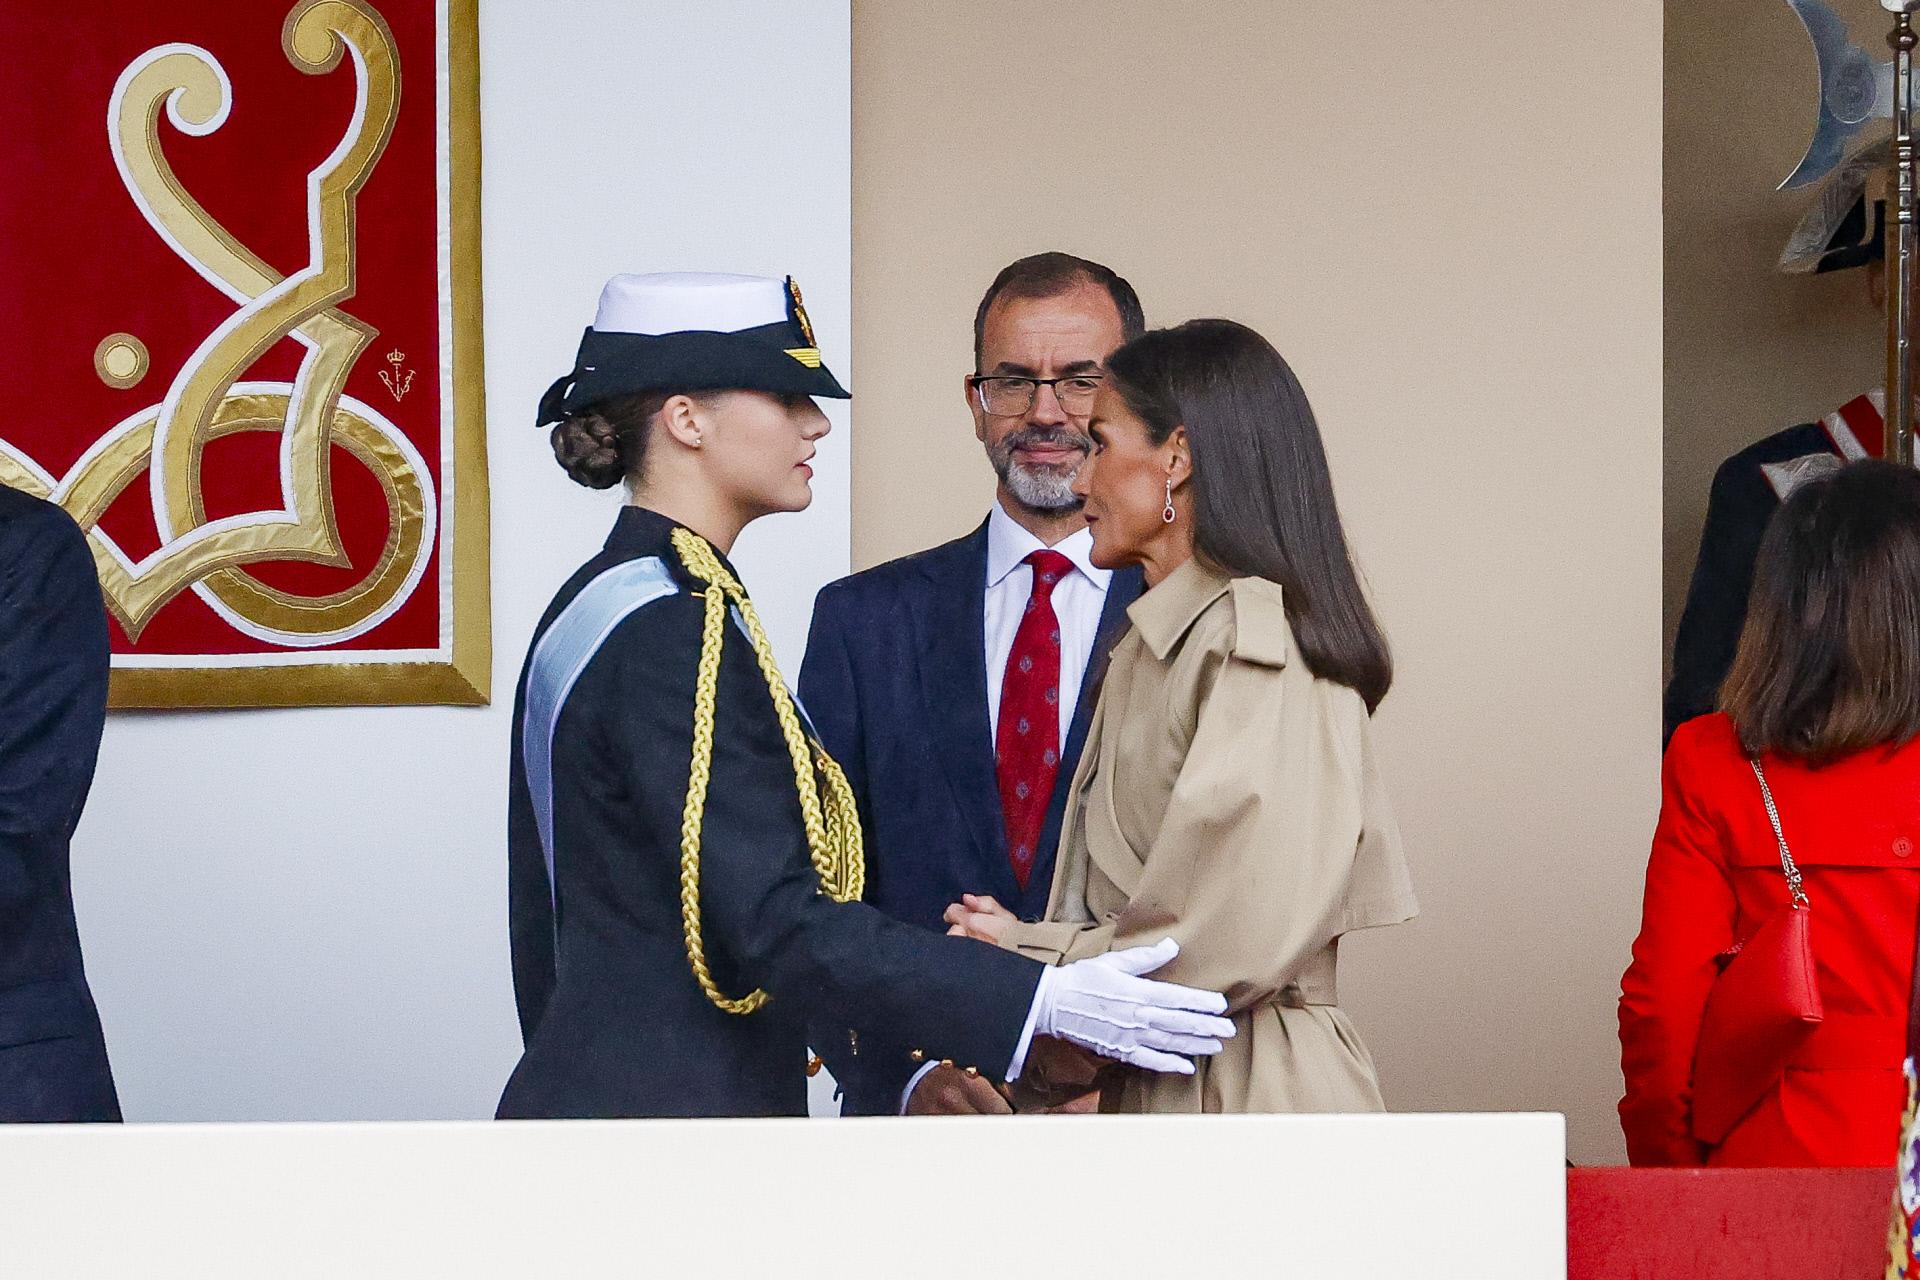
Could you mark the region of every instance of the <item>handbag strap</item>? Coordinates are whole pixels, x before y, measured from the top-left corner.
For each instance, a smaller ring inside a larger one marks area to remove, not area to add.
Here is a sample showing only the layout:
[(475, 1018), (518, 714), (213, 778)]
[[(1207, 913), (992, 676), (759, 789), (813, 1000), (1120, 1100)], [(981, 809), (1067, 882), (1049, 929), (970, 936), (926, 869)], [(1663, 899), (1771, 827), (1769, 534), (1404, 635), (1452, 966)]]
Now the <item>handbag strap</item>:
[(1783, 831), (1775, 800), (1760, 761), (1757, 757), (1750, 757), (1749, 762), (1759, 785), (1768, 817), (1778, 845), (1782, 868), (1787, 880), (1794, 910), (1806, 907), (1809, 901), (1804, 891), (1802, 875), (1791, 853)]

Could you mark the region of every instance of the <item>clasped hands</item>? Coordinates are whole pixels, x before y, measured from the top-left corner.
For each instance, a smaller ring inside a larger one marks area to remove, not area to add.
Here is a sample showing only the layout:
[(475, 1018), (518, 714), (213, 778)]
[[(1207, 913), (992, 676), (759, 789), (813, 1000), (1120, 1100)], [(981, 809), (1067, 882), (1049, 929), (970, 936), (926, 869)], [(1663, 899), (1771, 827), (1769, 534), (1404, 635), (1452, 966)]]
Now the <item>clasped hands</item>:
[(964, 894), (960, 902), (952, 904), (945, 911), (943, 919), (950, 926), (947, 931), (950, 936), (965, 936), (998, 945), (1007, 926), (1017, 923), (1017, 917), (990, 895)]
[[(1155, 945), (1108, 953), (1045, 970), (1036, 993), (1033, 1026), (1026, 1067), (1054, 1083), (1083, 1082), (1090, 1091), (1110, 1060), (1162, 1073), (1193, 1074), (1192, 1057), (1216, 1054), (1235, 1029), (1221, 1016), (1227, 1004), (1221, 995), (1144, 977), (1174, 959), (1179, 945), (1167, 938)], [(906, 1108), (916, 1114), (1004, 1114), (1012, 1108), (990, 1083), (941, 1066), (928, 1073), (915, 1088)], [(998, 944), (1016, 916), (987, 895), (966, 895), (944, 913), (950, 934)], [(1090, 1110), (1090, 1092), (1055, 1110)]]

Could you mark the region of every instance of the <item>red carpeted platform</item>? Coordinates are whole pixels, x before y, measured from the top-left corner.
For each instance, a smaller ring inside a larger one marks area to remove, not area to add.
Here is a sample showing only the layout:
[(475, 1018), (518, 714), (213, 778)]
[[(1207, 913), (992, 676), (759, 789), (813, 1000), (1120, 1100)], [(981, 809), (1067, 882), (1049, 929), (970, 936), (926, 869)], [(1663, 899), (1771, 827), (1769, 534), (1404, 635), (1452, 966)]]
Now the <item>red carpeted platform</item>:
[(1880, 1280), (1884, 1268), (1894, 1175), (1892, 1169), (1757, 1169), (1693, 1170), (1589, 1168), (1568, 1173), (1569, 1280)]

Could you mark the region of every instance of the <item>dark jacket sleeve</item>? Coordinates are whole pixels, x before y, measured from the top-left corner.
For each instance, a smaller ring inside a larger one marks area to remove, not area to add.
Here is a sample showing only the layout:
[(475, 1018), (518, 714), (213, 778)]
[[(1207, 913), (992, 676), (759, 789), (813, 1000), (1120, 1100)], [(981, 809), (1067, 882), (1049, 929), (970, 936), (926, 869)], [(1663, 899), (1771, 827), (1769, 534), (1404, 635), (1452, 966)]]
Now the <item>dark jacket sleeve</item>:
[[(821, 894), (806, 844), (793, 769), (768, 690), (745, 637), (729, 622), (719, 676), (711, 774), (703, 820), (699, 898), (706, 952), (724, 992), (737, 996), (756, 986), (798, 1005), (811, 1026), (841, 1026), (877, 1040), (896, 1035), (936, 1058), (949, 1058), (997, 1076), (1010, 1063), (1042, 970), (1037, 963), (974, 940), (951, 938), (897, 922), (863, 903), (836, 903)], [(619, 639), (626, 695), (621, 714), (613, 718), (635, 791), (646, 813), (682, 811), (691, 746), (696, 663), (676, 656), (699, 653), (702, 603), (688, 594), (652, 606)]]
[(37, 848), (65, 844), (76, 826), (92, 779), (104, 723), (109, 678), (109, 635), (97, 574), (83, 533), (59, 508), (45, 504), (0, 525), (0, 897), (11, 884), (26, 889), (37, 874), (27, 866)]
[(1759, 547), (1769, 519), (1779, 503), (1756, 460), (1744, 454), (1729, 459), (1719, 467), (1713, 482), (1698, 557), (1675, 638), (1672, 675), (1663, 701), (1663, 745), (1681, 722), (1716, 710), (1719, 689), (1731, 666), (1744, 621)]
[[(831, 584), (817, 596), (798, 685), (801, 698), (822, 745), (844, 770), (859, 807), (870, 860), (873, 843), (861, 709), (847, 634), (848, 595)], [(901, 1093), (915, 1068), (904, 1047), (889, 1038), (870, 1038), (863, 1044), (848, 1036), (848, 1028), (817, 1022), (812, 1030), (812, 1039), (840, 1087), (844, 1115), (889, 1115), (898, 1112)]]

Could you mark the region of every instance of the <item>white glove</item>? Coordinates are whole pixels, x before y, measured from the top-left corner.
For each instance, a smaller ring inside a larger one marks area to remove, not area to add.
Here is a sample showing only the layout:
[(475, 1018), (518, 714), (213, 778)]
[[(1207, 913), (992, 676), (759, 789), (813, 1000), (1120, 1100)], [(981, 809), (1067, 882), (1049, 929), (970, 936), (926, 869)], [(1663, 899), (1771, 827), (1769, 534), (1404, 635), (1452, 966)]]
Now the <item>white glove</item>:
[(1035, 1035), (1052, 1035), (1130, 1065), (1160, 1072), (1191, 1075), (1195, 1069), (1189, 1057), (1216, 1054), (1234, 1033), (1234, 1024), (1220, 1016), (1227, 1003), (1220, 994), (1140, 977), (1163, 967), (1178, 954), (1178, 944), (1169, 937), (1152, 946), (1112, 952), (1044, 971), (1037, 989), (1031, 1023)]

